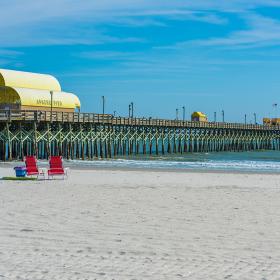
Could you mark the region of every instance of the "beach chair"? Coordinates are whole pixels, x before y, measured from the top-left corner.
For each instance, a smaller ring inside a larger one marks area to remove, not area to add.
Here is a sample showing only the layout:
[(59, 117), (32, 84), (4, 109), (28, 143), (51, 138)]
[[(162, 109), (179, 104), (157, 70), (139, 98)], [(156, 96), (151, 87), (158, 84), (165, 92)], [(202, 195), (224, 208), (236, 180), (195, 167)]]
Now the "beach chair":
[(68, 168), (64, 168), (63, 165), (62, 157), (60, 156), (51, 156), (49, 162), (50, 167), (48, 170), (48, 176), (49, 178), (55, 176), (63, 176), (63, 179), (68, 177)]
[(34, 156), (26, 156), (25, 159), (26, 171), (26, 175), (29, 176), (37, 176), (37, 178), (40, 174), (40, 170), (38, 169), (36, 157)]

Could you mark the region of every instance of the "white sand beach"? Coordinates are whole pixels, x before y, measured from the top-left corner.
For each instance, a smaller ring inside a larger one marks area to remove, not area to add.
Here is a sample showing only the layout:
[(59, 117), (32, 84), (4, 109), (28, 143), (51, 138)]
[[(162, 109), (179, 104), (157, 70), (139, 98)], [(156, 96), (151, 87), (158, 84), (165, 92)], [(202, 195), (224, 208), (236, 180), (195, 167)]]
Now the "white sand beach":
[[(104, 170), (72, 170), (69, 180), (31, 181), (22, 182), (0, 181), (0, 279), (169, 279), (280, 279), (280, 176), (265, 174), (238, 174), (185, 172), (168, 172)], [(2, 176), (11, 174), (12, 170), (7, 168), (1, 168), (0, 172)]]

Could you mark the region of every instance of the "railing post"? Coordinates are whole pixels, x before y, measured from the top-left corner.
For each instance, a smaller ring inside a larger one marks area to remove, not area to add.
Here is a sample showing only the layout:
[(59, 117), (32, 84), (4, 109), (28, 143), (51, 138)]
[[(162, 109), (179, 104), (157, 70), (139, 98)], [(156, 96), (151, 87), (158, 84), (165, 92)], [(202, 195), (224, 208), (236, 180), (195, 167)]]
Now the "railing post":
[(8, 114), (8, 121), (11, 122), (11, 109), (9, 107)]

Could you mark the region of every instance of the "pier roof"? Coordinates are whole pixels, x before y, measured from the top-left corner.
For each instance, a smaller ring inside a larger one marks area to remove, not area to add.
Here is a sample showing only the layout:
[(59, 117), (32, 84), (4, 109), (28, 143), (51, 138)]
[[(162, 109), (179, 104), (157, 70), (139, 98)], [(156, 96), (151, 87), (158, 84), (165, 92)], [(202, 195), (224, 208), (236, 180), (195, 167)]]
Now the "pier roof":
[[(46, 90), (31, 89), (27, 88), (5, 87), (0, 87), (0, 103), (5, 104), (20, 104), (21, 106), (36, 107), (51, 107), (51, 98), (50, 91)], [(80, 102), (79, 98), (75, 95), (71, 93), (57, 91), (53, 91), (53, 108), (64, 108), (71, 109), (80, 108)]]
[(60, 84), (56, 78), (50, 75), (44, 74), (40, 74), (27, 72), (10, 70), (4, 69), (0, 69), (0, 86), (14, 87), (19, 88), (25, 88), (43, 90), (60, 92), (61, 88)]
[(195, 111), (197, 112), (193, 112), (192, 115), (194, 117), (206, 117), (206, 114), (202, 113), (203, 112)]

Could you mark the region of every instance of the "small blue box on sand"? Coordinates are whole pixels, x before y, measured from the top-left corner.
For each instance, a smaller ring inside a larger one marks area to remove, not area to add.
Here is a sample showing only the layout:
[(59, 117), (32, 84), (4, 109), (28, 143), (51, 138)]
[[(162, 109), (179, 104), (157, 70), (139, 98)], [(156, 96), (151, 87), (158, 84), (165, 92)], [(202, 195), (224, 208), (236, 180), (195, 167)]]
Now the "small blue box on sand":
[(26, 175), (26, 168), (24, 167), (16, 167), (14, 168), (16, 175), (16, 177), (25, 177)]

